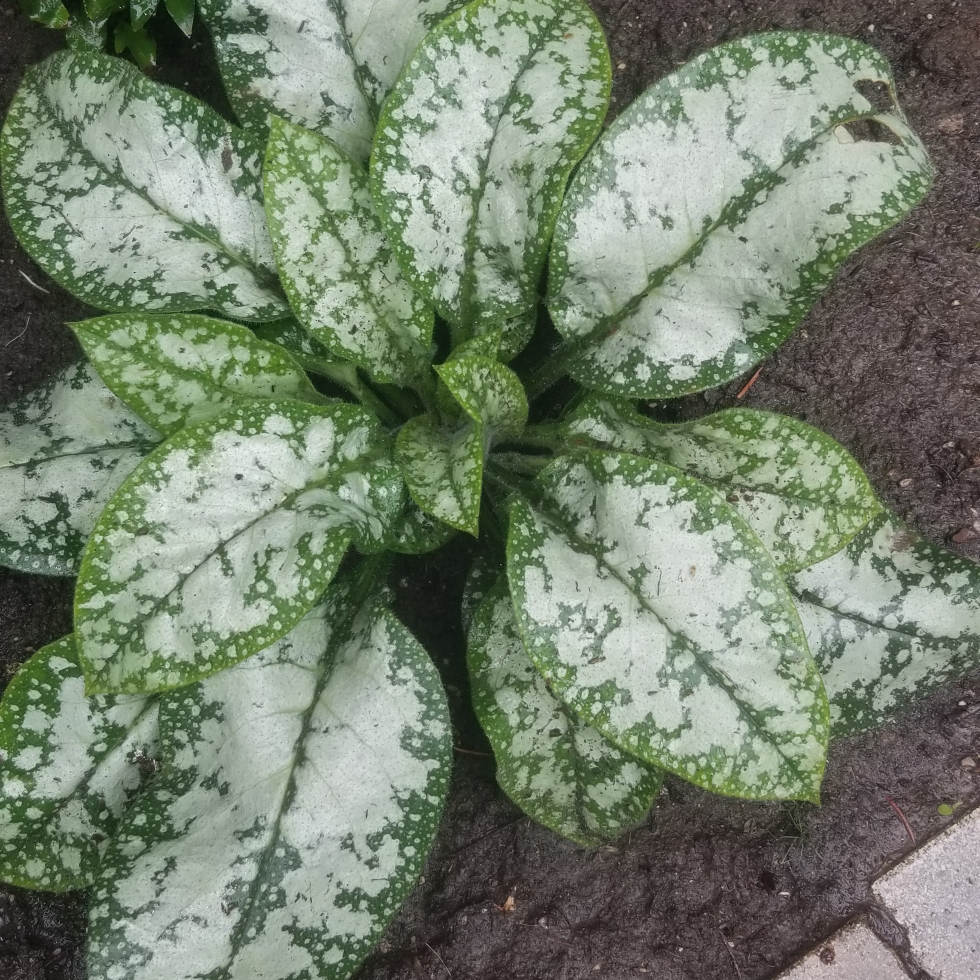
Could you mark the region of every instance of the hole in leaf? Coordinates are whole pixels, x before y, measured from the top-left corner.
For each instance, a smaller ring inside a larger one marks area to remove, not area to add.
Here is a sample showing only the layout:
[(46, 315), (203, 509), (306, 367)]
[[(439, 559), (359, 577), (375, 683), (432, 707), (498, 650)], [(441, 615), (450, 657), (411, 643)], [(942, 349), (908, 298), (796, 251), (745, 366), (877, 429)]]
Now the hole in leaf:
[(892, 112), (897, 108), (888, 85), (884, 82), (867, 79), (861, 79), (854, 83), (854, 87), (859, 94), (868, 101), (877, 113)]
[(852, 142), (859, 142), (866, 141), (902, 145), (902, 140), (893, 130), (879, 120), (871, 118), (865, 118), (850, 121), (839, 126), (837, 132), (844, 143), (848, 140), (839, 132), (842, 130), (849, 135)]

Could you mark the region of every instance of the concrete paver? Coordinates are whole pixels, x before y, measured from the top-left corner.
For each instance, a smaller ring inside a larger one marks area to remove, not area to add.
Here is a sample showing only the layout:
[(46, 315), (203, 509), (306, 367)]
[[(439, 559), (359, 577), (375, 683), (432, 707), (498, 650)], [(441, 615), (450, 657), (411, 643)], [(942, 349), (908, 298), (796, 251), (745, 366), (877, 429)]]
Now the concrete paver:
[(921, 848), (877, 882), (873, 888), (875, 895), (907, 930), (913, 952), (927, 971), (943, 980), (977, 980), (980, 975), (980, 808)]
[(778, 980), (908, 980), (908, 976), (891, 950), (882, 944), (866, 925), (861, 922), (852, 922), (844, 927), (811, 952), (793, 968), (779, 976)]

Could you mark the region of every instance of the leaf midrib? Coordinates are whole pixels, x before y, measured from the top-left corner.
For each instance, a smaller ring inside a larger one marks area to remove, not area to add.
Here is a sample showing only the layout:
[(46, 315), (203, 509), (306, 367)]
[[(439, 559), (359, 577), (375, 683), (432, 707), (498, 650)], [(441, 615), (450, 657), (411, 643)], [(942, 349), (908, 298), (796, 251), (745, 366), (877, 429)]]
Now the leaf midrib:
[(554, 516), (555, 510), (543, 493), (537, 502), (539, 511), (558, 533), (558, 536), (565, 535), (584, 552), (588, 554), (632, 595), (636, 598), (642, 608), (656, 619), (670, 635), (681, 642), (708, 677), (724, 690), (753, 729), (766, 740), (799, 777), (803, 775), (799, 768), (799, 760), (786, 755), (782, 746), (774, 740), (773, 736), (755, 716), (753, 710), (742, 701), (733, 691), (734, 683), (716, 668), (705, 661), (702, 649), (696, 643), (667, 624), (663, 619), (616, 569), (606, 561), (598, 546), (585, 541), (572, 531), (559, 523), (560, 517)]
[(471, 216), (467, 229), (464, 250), (464, 270), (460, 285), (460, 318), (464, 331), (469, 335), (474, 325), (471, 310), (473, 293), (476, 287), (476, 269), (473, 261), (477, 246), (476, 238), (479, 221), (479, 210), (488, 187), (488, 165), (501, 123), (513, 106), (516, 87), (526, 72), (529, 64), (536, 58), (547, 42), (556, 24), (560, 22), (566, 11), (557, 7), (554, 16), (533, 40), (526, 55), (521, 62), (520, 69), (513, 76), (504, 102), (486, 146), (486, 153), (478, 162), (480, 179), (476, 194), (471, 196), (472, 205)]
[[(569, 339), (569, 346), (577, 350), (600, 344), (610, 336), (624, 320), (639, 308), (642, 303), (678, 269), (693, 262), (700, 254), (713, 234), (735, 216), (744, 202), (749, 201), (763, 191), (770, 191), (780, 183), (779, 178), (787, 167), (802, 160), (807, 153), (836, 129), (854, 122), (875, 118), (879, 114), (873, 111), (847, 116), (837, 121), (832, 120), (808, 139), (800, 142), (778, 165), (758, 175), (758, 183), (749, 183), (749, 189), (743, 188), (742, 193), (729, 199), (722, 208), (719, 215), (677, 259), (654, 270), (643, 288), (614, 313), (596, 320), (588, 332)], [(567, 266), (564, 280), (569, 278)]]
[[(213, 238), (197, 225), (180, 220), (165, 206), (151, 197), (149, 193), (131, 183), (122, 171), (115, 172), (102, 165), (82, 141), (73, 137), (71, 126), (61, 118), (47, 95), (45, 84), (39, 80), (35, 90), (39, 101), (47, 111), (50, 120), (70, 146), (82, 152), (96, 170), (115, 180), (154, 210), (170, 219), (177, 226), (188, 231), (200, 240), (210, 245), (217, 251), (227, 256), (233, 264), (245, 269), (254, 276), (260, 286), (274, 294), (281, 292), (277, 279), (261, 267), (251, 264), (246, 257), (237, 253), (224, 243)], [(117, 76), (116, 83), (140, 100), (135, 88), (142, 78), (125, 78)], [(232, 131), (227, 134), (231, 139), (236, 134)], [(235, 196), (242, 197), (236, 189)], [(194, 148), (200, 152), (196, 142)]]
[[(376, 457), (376, 452), (363, 457), (359, 457), (329, 471), (322, 479), (311, 482), (289, 493), (269, 509), (262, 512), (227, 538), (223, 539), (217, 548), (207, 554), (187, 572), (180, 576), (172, 588), (165, 594), (154, 598), (151, 605), (139, 618), (136, 629), (131, 630), (126, 636), (125, 643), (128, 650), (135, 638), (143, 636), (142, 626), (148, 621), (173, 594), (183, 587), (187, 580), (206, 564), (225, 552), (228, 546), (274, 512), (288, 506), (300, 496), (314, 489), (327, 488), (334, 482), (338, 482), (349, 473), (358, 471)], [(329, 529), (349, 539), (353, 536), (350, 529), (339, 526)], [(117, 658), (104, 662), (97, 672), (103, 676)]]

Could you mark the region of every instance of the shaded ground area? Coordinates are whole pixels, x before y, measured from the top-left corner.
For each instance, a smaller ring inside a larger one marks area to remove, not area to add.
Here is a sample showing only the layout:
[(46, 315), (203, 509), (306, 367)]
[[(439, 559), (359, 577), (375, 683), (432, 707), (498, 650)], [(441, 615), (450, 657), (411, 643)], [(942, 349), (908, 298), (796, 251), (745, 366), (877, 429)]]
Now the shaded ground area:
[[(365, 980), (430, 978), (543, 980), (634, 979), (646, 972), (659, 980), (764, 978), (863, 906), (869, 879), (912, 847), (889, 799), (902, 810), (920, 841), (946, 824), (937, 806), (980, 801), (980, 777), (959, 764), (980, 750), (980, 677), (975, 674), (877, 733), (833, 744), (822, 806), (742, 803), (713, 797), (671, 780), (644, 826), (614, 846), (587, 853), (523, 819), (496, 787), (490, 759), (460, 752), (444, 825), (422, 883), (363, 970)], [(709, 45), (749, 32), (777, 28), (827, 30), (866, 40), (882, 49), (896, 67), (901, 99), (937, 165), (937, 184), (929, 200), (905, 222), (854, 258), (796, 335), (768, 363), (743, 402), (803, 417), (841, 440), (864, 465), (882, 498), (917, 527), (974, 559), (980, 556), (980, 232), (980, 2), (976, 0), (772, 0), (764, 3), (693, 0), (593, 0), (610, 40), (616, 77), (614, 113), (649, 84)], [(0, 402), (24, 393), (79, 353), (62, 322), (87, 314), (32, 266), (3, 227), (0, 231)], [(488, 751), (467, 706), (457, 603), (470, 550), (459, 542), (437, 559), (401, 563), (394, 571), (399, 610), (445, 671), (461, 750)], [(0, 890), (0, 975), (7, 980), (54, 980), (81, 975), (79, 950), (84, 914), (80, 900)], [(0, 681), (34, 650), (70, 630), (70, 583), (0, 572)], [(0, 112), (5, 110), (25, 65), (58, 46), (58, 37), (2, 15), (12, 0), (0, 0)], [(196, 64), (207, 40), (195, 35), (196, 48), (164, 45), (165, 78), (213, 96), (214, 74)], [(690, 413), (731, 404), (744, 379), (684, 406)], [(21, 272), (51, 293), (35, 290)], [(511, 895), (515, 910), (501, 911)]]

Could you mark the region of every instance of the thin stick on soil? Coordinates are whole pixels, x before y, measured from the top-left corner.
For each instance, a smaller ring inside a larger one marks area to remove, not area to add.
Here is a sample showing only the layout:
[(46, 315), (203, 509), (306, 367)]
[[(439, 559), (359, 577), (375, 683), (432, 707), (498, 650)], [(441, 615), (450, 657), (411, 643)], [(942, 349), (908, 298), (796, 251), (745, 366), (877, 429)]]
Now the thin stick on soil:
[(454, 745), (453, 750), (458, 753), (471, 756), (485, 758), (493, 758), (492, 754), (463, 748)]
[(22, 338), (28, 330), (31, 318), (31, 314), (28, 314), (26, 323), (24, 329), (17, 335), (3, 345), (0, 349), (1, 350), (5, 349)]
[(22, 270), (18, 269), (19, 274), (35, 289), (49, 296), (51, 291), (39, 285), (35, 282)]
[(452, 978), (452, 973), (438, 952), (426, 941), (425, 945), (436, 958), (445, 970), (449, 977)]
[(724, 945), (730, 957), (737, 976), (738, 980), (742, 980), (742, 975), (732, 948), (729, 944), (722, 929), (718, 928)]
[(762, 364), (759, 367), (739, 392), (736, 396), (736, 400), (741, 400), (755, 383), (759, 377), (763, 369)]
[(909, 823), (904, 814), (897, 804), (893, 801), (891, 797), (886, 794), (885, 798), (898, 817), (906, 831), (914, 847), (916, 840), (914, 833)]

